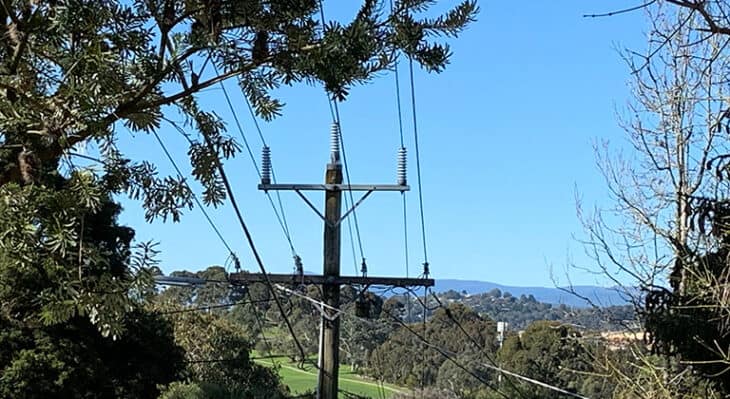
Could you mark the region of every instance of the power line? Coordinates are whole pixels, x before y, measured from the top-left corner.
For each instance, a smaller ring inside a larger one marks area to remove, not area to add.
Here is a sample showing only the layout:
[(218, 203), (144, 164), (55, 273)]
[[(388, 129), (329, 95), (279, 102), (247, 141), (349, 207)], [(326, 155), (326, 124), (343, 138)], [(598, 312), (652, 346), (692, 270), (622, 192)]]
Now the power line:
[(273, 296), (278, 309), (301, 355), (302, 359), (306, 358), (305, 352), (295, 333), (291, 324), (278, 298), (275, 293), (275, 290), (269, 278), (265, 267), (256, 247), (251, 234), (244, 220), (229, 181), (225, 172), (222, 164), (208, 135), (203, 133), (204, 139), (210, 151), (216, 154), (215, 161), (217, 168), (237, 218), (247, 241), (266, 284)]
[[(269, 147), (265, 139), (257, 117), (251, 104), (247, 96), (243, 95), (243, 97), (249, 111), (250, 115), (258, 134), (259, 139), (264, 147)], [(282, 201), (280, 192), (276, 191), (275, 193), (281, 214), (281, 218), (283, 223), (283, 226), (287, 233), (290, 234), (290, 230), (288, 224)], [(271, 169), (272, 179), (275, 185), (277, 181), (276, 173), (272, 164)], [(264, 193), (270, 197), (270, 193), (266, 192)]]
[(259, 300), (251, 300), (245, 301), (239, 301), (222, 304), (211, 305), (178, 309), (167, 311), (160, 311), (155, 313), (162, 315), (178, 314), (183, 313), (202, 311), (205, 311), (215, 309), (227, 308), (233, 306), (239, 305), (254, 304), (269, 302), (271, 301), (271, 299)]
[[(430, 342), (397, 317), (384, 310), (383, 312), (393, 319), (423, 343), (435, 350), (458, 367), (506, 399), (510, 399), (507, 395), (479, 376), (454, 359), (448, 351)], [(530, 383), (568, 395), (581, 399), (591, 399), (580, 395), (528, 377), (488, 364), (482, 364), (483, 366), (523, 380)]]
[[(400, 144), (401, 151), (405, 151), (405, 147), (401, 95), (399, 72), (399, 54), (396, 54), (394, 71), (395, 81), (395, 93), (397, 109)], [(407, 205), (407, 196), (405, 191), (401, 192), (402, 198), (402, 211), (404, 242), (404, 260), (406, 277), (409, 277), (409, 262), (408, 228)], [(412, 319), (410, 300), (407, 294), (406, 298), (407, 302), (408, 320)], [(393, 0), (390, 0), (390, 5), (391, 13), (394, 13), (394, 5)], [(404, 165), (405, 163), (405, 154), (404, 156)]]
[(590, 399), (590, 398), (574, 393), (552, 385), (518, 374), (492, 365), (487, 364), (483, 364), (483, 366), (525, 381), (530, 383), (536, 385), (570, 396), (581, 399)]
[[(235, 253), (225, 239), (220, 231), (207, 212), (204, 206), (195, 193), (191, 190), (191, 195), (197, 206), (204, 216), (208, 223), (224, 246), (231, 255), (235, 257)], [(180, 169), (156, 131), (155, 129), (151, 131), (168, 159), (173, 166), (179, 177), (185, 181), (187, 180)]]
[[(426, 351), (422, 351), (423, 356), (421, 381), (421, 395), (422, 399), (424, 398), (425, 394), (425, 385), (426, 367), (427, 369), (426, 362)], [(422, 319), (423, 333), (426, 340), (428, 339), (427, 316), (427, 308), (424, 303), (423, 310), (423, 317)], [(424, 300), (427, 304), (428, 300), (428, 288), (424, 286)]]
[[(404, 245), (404, 261), (405, 267), (406, 277), (410, 277), (409, 274), (409, 256), (408, 233), (408, 227), (407, 206), (406, 193), (404, 192), (400, 195), (402, 195), (402, 209), (403, 223)], [(410, 299), (407, 295), (407, 302), (409, 321), (412, 316), (411, 313)]]
[(258, 119), (254, 110), (247, 96), (243, 95), (246, 104), (255, 127), (258, 133), (259, 138), (264, 146), (265, 144), (266, 146), (266, 141), (263, 135), (262, 130), (258, 121)]
[(261, 360), (271, 360), (288, 356), (286, 355), (266, 355), (268, 356), (244, 357), (229, 358), (209, 359), (199, 359), (187, 360), (183, 363), (193, 364), (200, 363), (209, 363), (232, 362), (237, 362), (243, 360), (248, 360), (252, 361)]
[(510, 399), (511, 398), (501, 391), (491, 383), (475, 373), (459, 362), (446, 350), (430, 342), (411, 328), (410, 326), (405, 323), (400, 319), (389, 312), (385, 310), (381, 311), (390, 317), (424, 344), (436, 350), (439, 354), (459, 368), (467, 373), (478, 381), (506, 399)]
[[(454, 353), (430, 342), (427, 338), (419, 334), (398, 317), (383, 309), (382, 313), (387, 315), (402, 327), (417, 338), (425, 345), (435, 350), (447, 360), (451, 362), (477, 380), (503, 397), (508, 399), (509, 397), (492, 384), (475, 373), (459, 362), (453, 357)], [(482, 364), (483, 366), (522, 380), (545, 388), (581, 399), (591, 399), (589, 398), (551, 385), (490, 364)], [(431, 294), (445, 311), (448, 318), (454, 322), (463, 334), (478, 348), (483, 351), (489, 361), (494, 363), (494, 360), (486, 353), (486, 349), (481, 345), (467, 332), (463, 326), (433, 293)], [(339, 315), (356, 318), (371, 324), (378, 324), (373, 321), (358, 317), (341, 311)], [(315, 302), (320, 306), (326, 305), (313, 298), (300, 294), (296, 294), (306, 299)], [(520, 396), (524, 397), (524, 395), (515, 385), (511, 385), (516, 389)], [(424, 334), (428, 333), (424, 321)], [(427, 307), (424, 305), (424, 313)]]
[[(414, 330), (406, 323), (398, 317), (383, 308), (380, 313), (384, 313), (409, 332), (425, 345), (434, 349), (443, 357), (467, 373), (474, 378), (506, 399), (510, 399), (506, 394), (501, 391), (491, 383), (467, 368), (453, 357), (454, 353), (444, 349), (432, 343)], [(341, 312), (340, 315), (357, 319), (373, 325), (377, 324), (376, 322), (350, 314), (345, 312)], [(424, 332), (426, 331), (424, 326)]]
[[(293, 254), (296, 259), (297, 254), (292, 243), (290, 231), (280, 192), (276, 191), (275, 193), (281, 215), (281, 224), (287, 236)], [(261, 142), (264, 147), (269, 148), (263, 134), (255, 112), (247, 96), (243, 95), (244, 100)], [(277, 180), (275, 170), (272, 163), (270, 166), (273, 183), (276, 184)], [(265, 191), (265, 195), (269, 196), (269, 201), (272, 202), (269, 191)]]
[[(358, 267), (356, 254), (355, 249), (355, 243), (353, 237), (352, 223), (350, 219), (351, 218), (347, 218), (347, 224), (349, 236), (350, 247), (353, 261), (354, 271), (355, 275), (359, 274), (358, 273)], [(345, 203), (345, 207), (347, 208), (349, 207), (349, 203), (346, 196), (344, 197)]]
[[(340, 114), (337, 101), (333, 100), (334, 109), (336, 118), (335, 122), (339, 130), (339, 138), (342, 154), (344, 170), (345, 170), (345, 175), (348, 186), (351, 185), (349, 167), (347, 162), (346, 149), (344, 141), (344, 135), (342, 134)], [(364, 268), (365, 259), (360, 232), (356, 209), (353, 207), (352, 212), (356, 235), (358, 245)], [(352, 190), (348, 190), (349, 197), (351, 205), (355, 203)]]
[[(431, 293), (431, 295), (443, 310), (446, 315), (471, 342), (474, 345), (481, 350), (486, 357), (492, 364), (482, 364), (484, 366), (513, 377), (518, 378), (536, 385), (575, 397), (582, 399), (591, 399), (572, 392), (570, 392), (543, 382), (503, 369), (497, 366), (493, 358), (489, 355), (484, 346), (478, 343), (475, 338), (469, 334), (463, 326), (443, 304), (435, 294)], [(525, 397), (524, 393), (509, 379), (506, 379), (521, 397)], [(433, 344), (427, 343), (427, 345), (434, 347)], [(425, 326), (424, 328), (424, 334), (426, 331)], [(389, 316), (393, 317), (390, 313)]]
[[(251, 161), (260, 180), (262, 174), (247, 138), (245, 132), (234, 108), (227, 90), (223, 82), (218, 82), (223, 92), (225, 100), (234, 119), (235, 123)], [(292, 241), (282, 202), (278, 191), (277, 196), (280, 209), (278, 210), (269, 192), (265, 192), (266, 195), (289, 245), (292, 255), (297, 255)], [(249, 102), (246, 97), (246, 102), (252, 115), (261, 140), (264, 146), (267, 146), (262, 133)], [(276, 179), (272, 168), (272, 174), (275, 183)], [(218, 68), (214, 65), (214, 69), (218, 74)]]
[(416, 156), (417, 180), (421, 228), (424, 262), (424, 274), (429, 275), (429, 267), (427, 247), (425, 222), (423, 202), (422, 182), (420, 160), (420, 156), (417, 119), (415, 87), (414, 81), (413, 62), (412, 57), (409, 57), (409, 71), (410, 85), (411, 101), (413, 125), (414, 141)]
[[(496, 362), (482, 345), (470, 334), (466, 330), (461, 323), (455, 318), (449, 308), (445, 307), (438, 296), (433, 293), (431, 293), (432, 296), (443, 310), (446, 315), (470, 341), (474, 346), (478, 348), (493, 365), (497, 364)], [(509, 379), (507, 379), (511, 387), (514, 388), (521, 397), (525, 398), (525, 396), (521, 390)]]
[[(399, 67), (399, 54), (396, 54), (395, 63), (394, 73), (395, 77), (396, 95), (396, 100), (398, 115), (399, 128), (400, 144), (403, 149), (404, 145), (404, 135), (403, 122), (401, 102), (400, 90)], [(394, 10), (394, 5), (393, 0), (390, 1), (391, 14)]]
[[(259, 310), (257, 306), (253, 307), (254, 316), (256, 320), (259, 330), (259, 334), (262, 338), (265, 347), (269, 356), (271, 356), (272, 346), (269, 340), (266, 335), (265, 330), (265, 325), (262, 320), (261, 316), (259, 314)], [(249, 289), (246, 293), (251, 301), (253, 301), (253, 298)], [(272, 363), (276, 366), (278, 365), (277, 359), (272, 359)]]
[(316, 305), (320, 307), (320, 311), (323, 311), (324, 309), (328, 309), (334, 312), (336, 318), (343, 311), (333, 307), (329, 305), (322, 301), (316, 299), (304, 294), (299, 293), (295, 291), (289, 289), (279, 284), (274, 285), (282, 291), (292, 295), (296, 296)]

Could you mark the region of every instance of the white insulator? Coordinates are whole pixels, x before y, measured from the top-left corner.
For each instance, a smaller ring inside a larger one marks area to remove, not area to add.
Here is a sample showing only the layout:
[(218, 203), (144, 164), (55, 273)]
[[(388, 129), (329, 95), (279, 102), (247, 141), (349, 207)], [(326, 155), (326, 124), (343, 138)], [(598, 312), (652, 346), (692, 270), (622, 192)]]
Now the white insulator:
[(333, 162), (339, 161), (340, 157), (340, 127), (337, 122), (333, 122), (331, 128), (331, 135), (330, 139), (331, 149), (331, 158)]
[(407, 185), (407, 173), (406, 169), (407, 151), (405, 147), (400, 147), (398, 151), (397, 172), (397, 185)]
[(271, 152), (269, 146), (264, 146), (262, 150), (261, 184), (271, 184), (271, 173), (272, 169), (271, 156)]

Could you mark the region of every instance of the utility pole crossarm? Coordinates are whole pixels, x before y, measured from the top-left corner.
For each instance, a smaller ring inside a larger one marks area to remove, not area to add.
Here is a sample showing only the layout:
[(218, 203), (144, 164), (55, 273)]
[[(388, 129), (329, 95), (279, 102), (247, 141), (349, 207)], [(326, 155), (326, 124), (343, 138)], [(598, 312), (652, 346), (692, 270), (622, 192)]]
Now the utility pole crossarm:
[(402, 192), (410, 190), (410, 186), (406, 185), (390, 184), (343, 184), (335, 183), (329, 184), (259, 184), (257, 189), (265, 191), (351, 191), (391, 191)]
[[(417, 287), (433, 287), (435, 283), (435, 279), (423, 278), (378, 277), (348, 276), (301, 275), (293, 274), (275, 274), (267, 273), (268, 278), (272, 283), (283, 284), (294, 284), (315, 285), (330, 284), (351, 285), (376, 286)], [(231, 273), (229, 276), (229, 282), (236, 284), (248, 284), (258, 282), (264, 282), (266, 278), (260, 273)]]

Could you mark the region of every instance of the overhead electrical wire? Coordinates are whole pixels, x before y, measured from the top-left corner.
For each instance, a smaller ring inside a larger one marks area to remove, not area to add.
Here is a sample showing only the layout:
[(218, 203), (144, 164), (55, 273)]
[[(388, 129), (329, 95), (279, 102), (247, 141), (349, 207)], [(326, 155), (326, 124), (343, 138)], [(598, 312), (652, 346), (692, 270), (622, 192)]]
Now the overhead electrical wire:
[[(410, 88), (410, 93), (412, 120), (416, 161), (417, 179), (421, 233), (423, 253), (423, 277), (428, 278), (430, 274), (430, 269), (428, 257), (424, 211), (423, 202), (422, 177), (420, 163), (420, 152), (418, 130), (418, 125), (414, 77), (413, 58), (409, 55), (408, 60)], [(424, 335), (427, 335), (426, 323), (427, 321), (427, 307), (423, 306), (423, 321)], [(400, 104), (400, 95), (399, 82), (397, 81), (397, 89), (398, 93), (397, 97), (398, 105), (399, 119), (402, 118), (402, 114)], [(407, 219), (405, 195), (403, 201), (404, 207), (404, 226), (407, 226)], [(427, 304), (428, 298), (428, 287), (424, 287), (424, 300)], [(425, 365), (424, 367), (421, 381), (422, 389), (425, 379)], [(402, 121), (399, 126), (401, 127), (401, 148), (404, 142), (402, 131)], [(406, 239), (407, 241), (407, 230), (404, 230)], [(398, 79), (397, 70), (396, 72), (396, 79)]]
[(590, 398), (583, 396), (549, 384), (506, 370), (499, 367), (487, 364), (482, 365), (486, 367), (499, 372), (522, 380), (538, 386), (580, 399), (590, 399)]
[(235, 362), (243, 360), (248, 360), (252, 361), (261, 360), (274, 360), (283, 357), (287, 357), (286, 353), (281, 355), (273, 355), (250, 357), (247, 356), (235, 358), (205, 359), (199, 359), (187, 360), (183, 363), (193, 364), (200, 363), (208, 363), (231, 362)]
[[(226, 102), (232, 115), (238, 131), (252, 163), (260, 180), (262, 174), (241, 123), (233, 106), (232, 101), (223, 82), (218, 82), (221, 88)], [(279, 206), (278, 210), (270, 193), (266, 190), (265, 193), (288, 243), (293, 257), (297, 255), (291, 236), (289, 227), (287, 222), (283, 205), (278, 190), (276, 193)], [(244, 97), (254, 120), (254, 122), (263, 145), (266, 147), (266, 142), (264, 138), (259, 125), (248, 99)], [(272, 177), (276, 183), (276, 178), (272, 167)], [(214, 65), (214, 69), (218, 74), (218, 68)]]
[[(274, 291), (263, 264), (246, 225), (242, 217), (229, 182), (226, 176), (220, 159), (216, 158), (216, 165), (222, 179), (229, 198), (231, 202), (240, 224), (246, 236), (247, 240), (256, 260), (260, 270), (265, 279), (265, 283), (272, 293)], [(302, 346), (295, 334), (292, 326), (277, 297), (274, 294), (274, 300), (281, 315), (284, 320), (288, 330), (303, 360), (306, 357)], [(169, 121), (182, 135), (190, 140), (188, 136), (183, 129), (176, 124)], [(209, 150), (214, 151), (212, 144), (207, 136), (203, 135)], [(262, 329), (262, 336), (265, 342), (267, 341)], [(255, 313), (260, 324), (262, 324), (258, 318), (258, 313)], [(266, 344), (270, 349), (270, 345)]]
[[(424, 301), (422, 321), (423, 331), (424, 336), (426, 341), (428, 338), (427, 318), (428, 314), (427, 306), (428, 300), (428, 287), (424, 287)], [(427, 368), (425, 359), (426, 355), (426, 351), (425, 350), (421, 352), (423, 355), (422, 368), (421, 372), (422, 372), (420, 384), (421, 384), (421, 398), (423, 399), (425, 395), (425, 386), (426, 368)]]
[[(191, 195), (197, 206), (200, 210), (208, 223), (219, 239), (232, 257), (236, 258), (235, 252), (233, 251), (231, 247), (225, 239), (217, 226), (207, 212), (199, 198), (191, 189)], [(187, 181), (171, 154), (158, 134), (155, 130), (151, 130), (156, 140), (161, 147), (164, 153), (172, 165), (178, 175), (183, 181)]]
[[(344, 136), (342, 132), (342, 127), (338, 104), (336, 100), (332, 100), (333, 102), (335, 112), (336, 120), (335, 122), (340, 130), (339, 139), (342, 153), (343, 163), (347, 185), (350, 186), (351, 184), (349, 168), (347, 161), (346, 149), (344, 141)], [(356, 235), (358, 245), (360, 254), (364, 263), (365, 259), (359, 226), (357, 215), (357, 210), (353, 208), (352, 212)], [(354, 205), (355, 203), (352, 190), (347, 190), (349, 196), (350, 204)]]
[[(268, 145), (265, 139), (256, 114), (247, 96), (244, 93), (243, 97), (252, 120), (256, 129), (259, 138), (263, 146), (268, 148)], [(281, 197), (281, 193), (277, 190), (275, 193), (281, 214), (281, 218), (283, 223), (283, 227), (287, 233), (289, 238), (291, 249), (295, 248), (291, 242), (290, 234), (291, 235), (287, 220), (286, 215)], [(272, 163), (271, 170), (272, 180), (275, 185), (277, 182), (275, 170)], [(267, 196), (269, 196), (268, 190), (266, 192)], [(294, 255), (296, 256), (296, 251), (294, 251)]]
[[(244, 235), (261, 273), (264, 279), (265, 284), (274, 297), (276, 305), (297, 348), (303, 360), (306, 358), (305, 352), (294, 331), (291, 323), (281, 303), (275, 293), (275, 289), (270, 280), (262, 259), (257, 249), (247, 225), (244, 220), (233, 191), (224, 169), (223, 165), (219, 157), (216, 155), (215, 160), (216, 166), (225, 189)], [(217, 155), (214, 147), (208, 135), (203, 133), (202, 135), (209, 150)]]
[(412, 329), (409, 325), (405, 323), (399, 318), (393, 315), (385, 309), (381, 311), (386, 314), (402, 327), (404, 328), (425, 345), (434, 349), (447, 360), (453, 363), (457, 367), (461, 369), (481, 383), (494, 391), (505, 399), (512, 399), (496, 387), (491, 383), (480, 376), (455, 359), (448, 351), (432, 343)]
[(418, 129), (417, 116), (415, 87), (414, 80), (413, 61), (412, 57), (409, 57), (409, 73), (413, 128), (417, 175), (417, 182), (419, 203), (419, 207), (421, 227), (421, 233), (423, 252), (424, 261), (423, 265), (424, 269), (424, 275), (427, 276), (430, 274), (428, 257), (425, 222), (423, 201), (422, 178), (420, 159), (420, 155)]
[(160, 311), (156, 312), (157, 314), (164, 315), (178, 314), (185, 313), (203, 311), (226, 308), (238, 305), (255, 304), (269, 302), (273, 299), (257, 300), (249, 299), (251, 300), (244, 300), (221, 304), (203, 306), (191, 307), (166, 311)]
[[(355, 247), (355, 243), (353, 239), (354, 237), (352, 228), (352, 224), (350, 218), (347, 218), (346, 222), (347, 222), (348, 231), (349, 235), (348, 234), (349, 239), (351, 252), (353, 263), (354, 271), (354, 275), (358, 275), (358, 265)], [(345, 196), (345, 207), (349, 209), (349, 201), (347, 201), (347, 196)]]
[[(454, 358), (457, 354), (443, 348), (429, 341), (425, 334), (427, 330), (424, 323), (424, 336), (419, 334), (400, 318), (385, 310), (381, 311), (418, 339), (426, 346), (434, 349), (443, 357), (501, 396), (508, 399), (508, 396), (488, 381), (481, 377)], [(492, 364), (482, 364), (483, 366), (499, 372), (545, 388), (581, 399), (591, 399), (586, 397), (560, 388), (504, 369), (495, 365), (494, 360), (490, 357), (485, 348), (481, 345), (470, 335), (459, 321), (448, 310), (434, 294), (432, 294), (439, 304), (439, 307), (444, 309), (448, 318), (454, 322), (462, 333), (478, 348), (483, 351), (487, 358)], [(359, 319), (371, 325), (377, 325), (377, 322), (341, 311), (337, 315)], [(299, 293), (298, 295), (321, 306), (325, 304), (316, 299)], [(507, 379), (520, 396), (524, 398), (524, 393), (520, 390), (508, 379)], [(424, 306), (424, 310), (428, 307)]]
[[(440, 354), (455, 365), (506, 399), (510, 399), (507, 395), (492, 384), (482, 378), (454, 359), (453, 355), (457, 355), (430, 342), (397, 317), (384, 310), (382, 311), (403, 327), (423, 343), (428, 346), (436, 350)], [(581, 399), (591, 399), (534, 379), (488, 364), (483, 364), (483, 366), (539, 386)]]
[[(417, 333), (399, 318), (398, 317), (383, 309), (382, 312), (386, 314), (400, 325), (405, 328), (427, 346), (436, 349), (440, 354), (460, 368), (504, 397), (508, 399), (506, 395), (500, 391), (487, 381), (480, 377), (452, 357), (449, 353), (450, 352), (435, 345), (419, 334)], [(338, 317), (342, 316), (355, 318), (371, 325), (377, 325), (376, 322), (341, 311), (338, 312)], [(316, 303), (321, 306), (326, 305), (318, 300), (302, 294), (297, 294), (308, 300)], [(424, 332), (426, 331), (424, 323)], [(424, 305), (424, 311), (426, 308)]]
[[(261, 336), (268, 355), (271, 356), (273, 348), (265, 332), (265, 324), (262, 320), (262, 318), (259, 313), (259, 310), (257, 306), (253, 306), (253, 313), (259, 329), (259, 335)], [(250, 290), (247, 290), (246, 293), (251, 301), (254, 301), (252, 296)], [(277, 359), (272, 359), (272, 363), (276, 366), (278, 365)], [(267, 300), (271, 301), (271, 297)]]
[[(441, 309), (443, 309), (446, 315), (458, 328), (467, 338), (470, 342), (484, 354), (488, 361), (492, 363), (496, 367), (497, 363), (491, 355), (487, 352), (486, 348), (482, 345), (470, 334), (466, 330), (461, 323), (454, 317), (452, 312), (446, 307), (443, 304), (436, 294), (432, 293), (431, 294), (436, 301)], [(518, 393), (521, 398), (526, 398), (523, 392), (508, 378), (506, 379), (512, 388)]]
[[(435, 299), (439, 306), (435, 308), (442, 308), (445, 314), (457, 327), (461, 333), (465, 335), (470, 342), (480, 350), (481, 350), (487, 359), (492, 364), (482, 364), (484, 366), (510, 376), (562, 393), (575, 397), (583, 399), (590, 399), (585, 397), (562, 389), (537, 380), (532, 379), (504, 369), (498, 366), (496, 362), (486, 350), (483, 345), (479, 344), (477, 340), (466, 331), (465, 327), (456, 319), (450, 311), (435, 294), (431, 293), (431, 296)], [(506, 379), (512, 388), (522, 397), (526, 397), (522, 391), (509, 379)]]

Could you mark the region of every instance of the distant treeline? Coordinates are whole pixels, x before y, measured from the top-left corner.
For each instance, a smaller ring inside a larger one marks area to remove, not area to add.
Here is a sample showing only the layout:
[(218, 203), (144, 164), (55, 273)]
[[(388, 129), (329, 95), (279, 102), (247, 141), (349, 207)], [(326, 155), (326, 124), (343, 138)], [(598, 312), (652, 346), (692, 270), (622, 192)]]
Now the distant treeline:
[(522, 330), (534, 321), (543, 320), (557, 321), (573, 325), (578, 328), (593, 330), (606, 331), (622, 330), (629, 324), (634, 324), (635, 318), (634, 309), (632, 305), (581, 308), (564, 305), (554, 305), (537, 301), (532, 295), (513, 296), (508, 292), (503, 292), (498, 289), (494, 289), (486, 293), (469, 295), (451, 290), (437, 295), (450, 302), (459, 302), (468, 306), (477, 312), (494, 320), (507, 322), (512, 329)]

